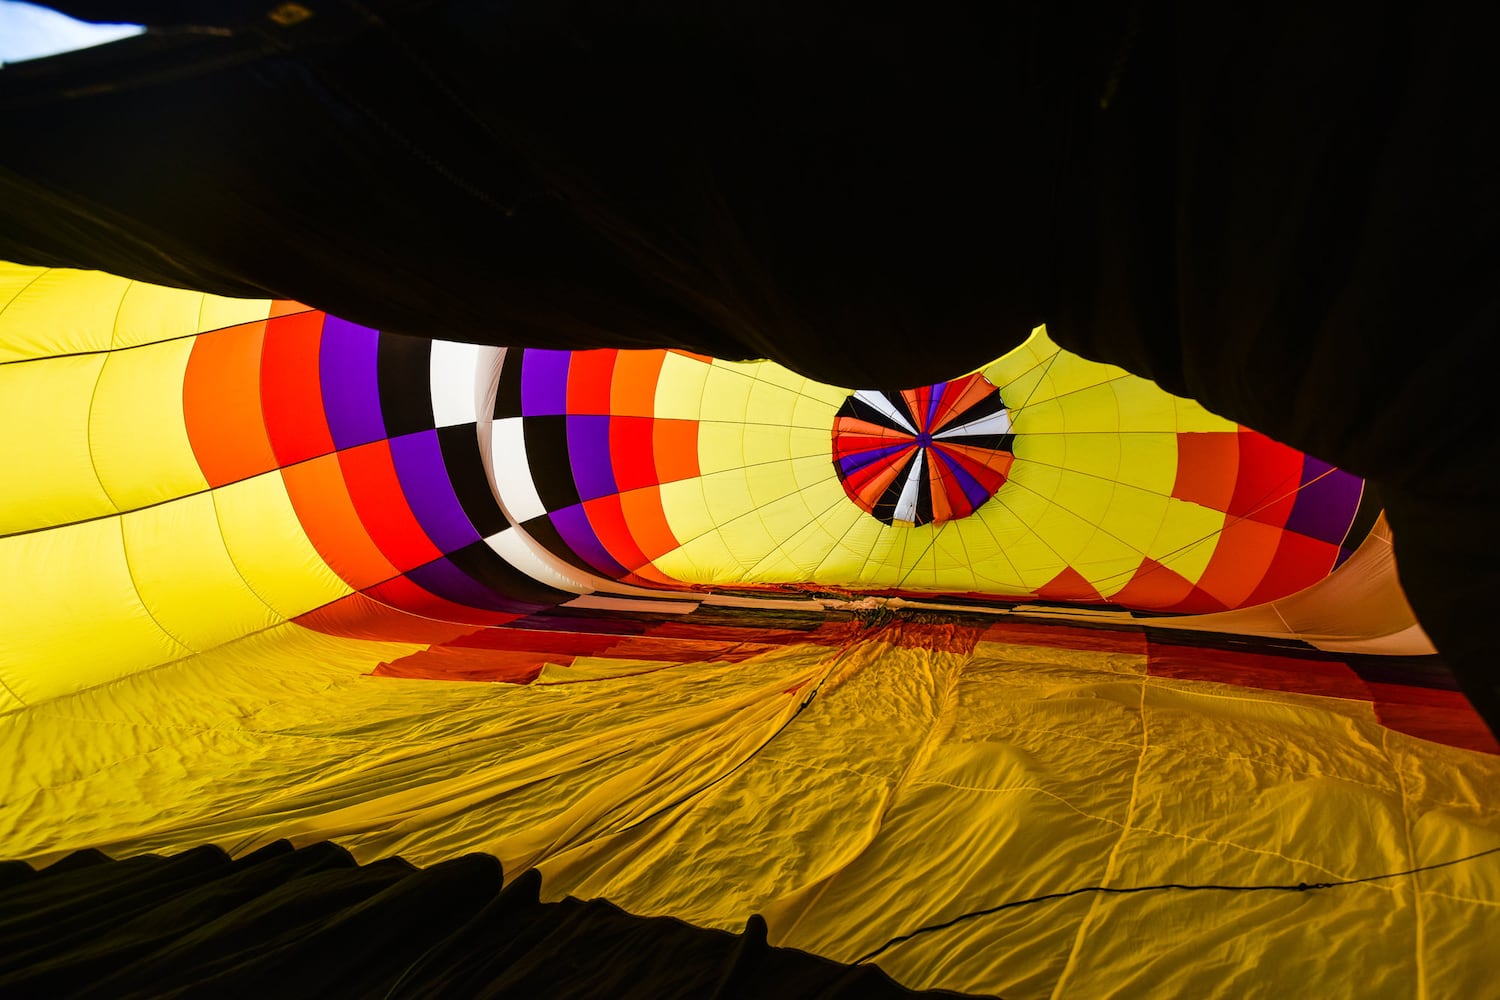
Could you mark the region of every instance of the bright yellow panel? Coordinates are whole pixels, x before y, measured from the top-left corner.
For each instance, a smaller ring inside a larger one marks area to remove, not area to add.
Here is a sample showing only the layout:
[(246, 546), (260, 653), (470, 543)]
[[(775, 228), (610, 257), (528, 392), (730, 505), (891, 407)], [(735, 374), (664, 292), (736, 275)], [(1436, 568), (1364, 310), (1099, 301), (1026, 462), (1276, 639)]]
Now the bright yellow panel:
[(184, 375), (194, 339), (185, 338), (109, 353), (98, 381), (89, 418), (89, 442), (98, 476), (118, 509), (129, 510), (207, 489), (208, 485), (199, 468), (188, 439), (182, 401)]
[(270, 301), (266, 299), (230, 299), (187, 290), (164, 287), (137, 282), (132, 285), (124, 297), (114, 327), (113, 345), (117, 348), (152, 343), (265, 319), (269, 315)]
[(202, 333), (263, 320), (269, 316), (271, 303), (268, 299), (239, 299), (203, 294), (199, 312), (198, 327)]
[(110, 518), (0, 539), (0, 608), (4, 609), (5, 628), (0, 628), (0, 680), (16, 697), (29, 704), (103, 683), (174, 659), (190, 651), (169, 637), (151, 616), (137, 594), (126, 559), (119, 518)]
[(742, 366), (716, 361), (708, 370), (701, 397), (698, 418), (704, 421), (722, 420), (742, 424), (746, 420), (750, 393), (753, 382)]
[(745, 463), (743, 448), (745, 429), (742, 423), (723, 421), (704, 421), (698, 425), (698, 465), (701, 473), (707, 475), (744, 468)]
[(73, 522), (116, 512), (96, 473), (89, 447), (88, 428), (91, 400), (105, 357), (99, 354), (0, 365), (0, 465), (5, 489), (0, 494), (0, 534)]
[(700, 414), (704, 389), (710, 368), (707, 363), (679, 354), (670, 352), (665, 355), (657, 382), (655, 401), (655, 416), (659, 419), (679, 419), (698, 420)]
[(351, 590), (323, 561), (302, 529), (279, 472), (273, 471), (212, 491), (225, 545), (234, 563), (253, 592), (284, 618), (292, 618), (349, 594)]
[(182, 644), (199, 652), (278, 623), (284, 619), (256, 596), (231, 559), (222, 539), (214, 496), (205, 493), (122, 516), (126, 553), (138, 592), (156, 620)]
[(0, 362), (107, 350), (111, 346), (115, 319), (130, 281), (100, 272), (50, 268), (37, 275), (35, 268), (21, 268), (17, 274), (18, 265), (0, 263), (0, 274), (7, 275), (6, 282), (14, 291), (0, 307)]
[(1222, 531), (1227, 515), (1189, 502), (1171, 498), (1160, 528), (1147, 550), (1147, 555), (1190, 580), (1197, 580), (1205, 570), (1216, 548), (1218, 532)]

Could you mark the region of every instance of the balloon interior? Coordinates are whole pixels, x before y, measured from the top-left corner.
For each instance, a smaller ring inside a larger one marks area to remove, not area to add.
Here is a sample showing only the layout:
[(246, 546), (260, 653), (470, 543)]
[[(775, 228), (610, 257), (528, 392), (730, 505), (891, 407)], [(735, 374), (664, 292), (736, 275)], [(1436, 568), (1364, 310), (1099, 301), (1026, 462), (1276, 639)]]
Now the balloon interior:
[[(770, 362), (732, 363), (677, 350), (527, 351), (391, 335), (290, 301), (224, 299), (87, 272), (8, 265), (0, 273), (0, 453), (6, 473), (0, 516), (0, 736), (5, 758), (0, 854), (42, 866), (87, 847), (120, 858), (214, 843), (238, 857), (277, 841), (336, 841), (363, 862), (395, 855), (424, 866), (483, 851), (511, 876), (537, 868), (542, 899), (604, 898), (633, 913), (733, 931), (761, 913), (771, 942), (844, 963), (874, 963), (905, 986), (1024, 996), (1155, 990), (1205, 996), (1243, 969), (1305, 995), (1344, 994), (1357, 967), (1377, 994), (1484, 996), (1494, 985), (1471, 943), (1500, 934), (1500, 747), (1454, 687), (1402, 595), (1379, 502), (1360, 479), (1116, 369), (1062, 351), (1038, 328), (1024, 345), (975, 371), (900, 392), (820, 384)], [(1322, 886), (1315, 892), (1134, 890), (1201, 883), (1240, 888)]]

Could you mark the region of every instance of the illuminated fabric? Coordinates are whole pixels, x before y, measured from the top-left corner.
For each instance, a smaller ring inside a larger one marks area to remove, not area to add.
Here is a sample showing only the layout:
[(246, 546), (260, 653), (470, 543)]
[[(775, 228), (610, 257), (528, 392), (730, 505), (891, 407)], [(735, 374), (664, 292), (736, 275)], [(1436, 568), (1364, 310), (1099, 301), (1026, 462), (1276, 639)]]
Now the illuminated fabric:
[[(769, 363), (728, 363), (679, 352), (505, 350), (391, 336), (293, 303), (221, 299), (88, 273), (7, 266), (0, 276), (0, 462), (10, 470), (0, 508), (0, 653), (1, 855), (44, 862), (89, 845), (119, 856), (214, 841), (237, 855), (279, 838), (339, 841), (363, 861), (398, 853), (422, 865), (476, 850), (543, 873), (544, 896), (605, 896), (630, 910), (730, 929), (762, 911), (775, 944), (880, 966), (905, 983), (1022, 996), (1161, 990), (1189, 995), (1243, 975), (1274, 988), (1336, 990), (1357, 967), (1379, 991), (1483, 992), (1491, 971), (1471, 943), (1500, 929), (1498, 747), (1434, 661), (1396, 585), (1385, 532), (1356, 479), (1112, 369), (1060, 352), (1042, 333), (981, 371), (1004, 402), (1012, 460), (994, 494), (963, 518), (885, 525), (845, 490), (834, 446), (850, 390), (816, 384)], [(1151, 889), (1213, 882), (1245, 891)], [(1330, 883), (1312, 894), (1253, 887)]]

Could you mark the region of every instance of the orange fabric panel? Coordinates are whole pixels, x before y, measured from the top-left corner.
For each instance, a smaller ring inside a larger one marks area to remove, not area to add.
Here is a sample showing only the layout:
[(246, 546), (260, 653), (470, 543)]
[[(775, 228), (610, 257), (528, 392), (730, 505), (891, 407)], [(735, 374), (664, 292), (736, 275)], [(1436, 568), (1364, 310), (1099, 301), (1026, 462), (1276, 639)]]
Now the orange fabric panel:
[(1177, 435), (1177, 471), (1172, 496), (1218, 511), (1228, 511), (1234, 493), (1239, 467), (1238, 432), (1183, 432)]
[(1211, 595), (1228, 607), (1241, 607), (1261, 583), (1273, 560), (1283, 532), (1280, 528), (1244, 518), (1227, 521), (1224, 527), (1212, 558), (1197, 584), (1199, 589)]
[(614, 367), (614, 378), (610, 390), (611, 413), (618, 416), (652, 417), (655, 412), (655, 393), (666, 352), (651, 350), (619, 351)]
[(659, 483), (669, 482), (697, 477), (700, 473), (698, 458), (698, 422), (689, 420), (661, 419), (656, 421), (653, 430), (655, 461)]
[(375, 585), (396, 575), (397, 569), (383, 554), (366, 529), (351, 499), (338, 455), (329, 454), (282, 469), (282, 476), (299, 519), (310, 540), (324, 560), (344, 581), (357, 590)]
[(201, 335), (195, 340), (184, 377), (183, 392), (184, 417), (191, 447), (204, 475), (211, 487), (221, 486), (275, 469), (279, 465), (270, 443), (262, 411), (260, 389), (260, 365), (266, 322), (254, 322)]
[(654, 559), (677, 548), (680, 543), (673, 532), (662, 507), (659, 487), (652, 487), (621, 493), (619, 498), (625, 523), (629, 526), (635, 541), (648, 559)]

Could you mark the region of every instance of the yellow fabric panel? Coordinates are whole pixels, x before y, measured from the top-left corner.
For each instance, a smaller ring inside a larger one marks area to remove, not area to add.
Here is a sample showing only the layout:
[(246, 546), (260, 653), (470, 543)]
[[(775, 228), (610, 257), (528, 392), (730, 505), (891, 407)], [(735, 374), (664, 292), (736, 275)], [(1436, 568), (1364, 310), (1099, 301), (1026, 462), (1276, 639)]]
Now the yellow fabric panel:
[(709, 366), (699, 402), (698, 419), (705, 422), (725, 421), (740, 425), (746, 420), (749, 413), (748, 405), (753, 379), (747, 376), (743, 365), (716, 360)]
[(116, 509), (99, 481), (89, 448), (89, 416), (96, 383), (105, 360), (102, 354), (0, 365), (0, 468), (4, 468), (4, 492), (0, 507), (0, 535), (66, 523), (113, 513)]
[(266, 318), (270, 310), (270, 300), (233, 299), (143, 283), (95, 271), (34, 267), (0, 261), (0, 362), (101, 351), (153, 343)]
[(215, 498), (205, 493), (122, 516), (126, 554), (140, 597), (159, 624), (183, 645), (197, 652), (279, 623), (283, 618), (256, 595), (231, 559), (221, 536)]
[(270, 315), (271, 300), (229, 298), (212, 295), (202, 295), (199, 310), (198, 328), (201, 333), (264, 320)]
[(11, 291), (8, 301), (0, 302), (0, 362), (108, 350), (112, 345), (116, 318), (131, 281), (97, 271), (32, 268), (0, 262), (0, 274)]
[(1169, 498), (1160, 527), (1146, 550), (1146, 555), (1170, 568), (1191, 581), (1198, 579), (1206, 568), (1214, 553), (1220, 532), (1226, 520), (1226, 515), (1187, 501)]
[[(337, 765), (340, 756), (380, 758), (385, 737), (401, 740), (401, 717), (411, 704), (381, 712), (378, 694), (392, 689), (362, 676), (384, 660), (398, 659), (422, 646), (333, 638), (287, 623), (215, 649), (0, 718), (0, 792), (8, 807), (0, 812), (0, 855), (50, 858), (87, 844), (119, 854), (137, 852), (128, 844), (164, 844), (182, 832), (184, 822), (203, 823), (219, 818), (237, 830), (222, 842), (234, 849), (237, 839), (252, 837), (234, 821), (264, 828), (273, 806), (254, 812), (251, 804), (272, 799), (280, 789), (300, 789), (304, 794)], [(358, 723), (349, 724), (350, 699), (339, 697), (339, 685), (362, 682), (370, 688)], [(323, 785), (325, 798), (337, 796), (338, 780)], [(444, 687), (434, 682), (412, 682), (416, 689)]]
[(1025, 998), (1118, 995), (1348, 995), (1352, 983), (1381, 994), (1485, 996), (1493, 973), (1480, 942), (1500, 929), (1500, 861), (1493, 857), (1409, 876), (1300, 893), (1154, 890), (1116, 897), (1084, 892), (974, 916), (881, 950), (899, 936), (1000, 905), (1095, 886), (1292, 884), (1378, 876), (1500, 847), (1500, 759), (1425, 743), (1380, 728), (1366, 703), (1145, 676), (1142, 656), (981, 642), (971, 655), (888, 644), (877, 631), (844, 649), (791, 646), (736, 664), (630, 662), (645, 673), (525, 687), (368, 678), (369, 667), (415, 647), (326, 638), (289, 624), (0, 720), (0, 798), (0, 853), (43, 861), (88, 844), (121, 856), (215, 841), (241, 854), (282, 835), (304, 842), (333, 836), (366, 861), (397, 852), (422, 865), (477, 849), (496, 853), (511, 874), (538, 863), (546, 897), (603, 896), (632, 911), (736, 930), (753, 911), (766, 914), (773, 942), (848, 962), (869, 955), (903, 983)]
[(19, 700), (29, 705), (114, 679), (171, 660), (189, 651), (160, 628), (137, 594), (126, 558), (119, 517), (114, 517), (0, 539), (0, 608), (4, 609), (5, 628), (0, 628), (0, 682)]
[(113, 326), (112, 347), (119, 348), (157, 342), (264, 319), (269, 315), (271, 301), (263, 299), (229, 299), (193, 291), (134, 282), (125, 294)]
[(654, 414), (659, 419), (676, 419), (699, 420), (705, 383), (709, 377), (710, 366), (703, 362), (680, 354), (669, 352), (664, 357), (660, 375), (657, 382)]
[(98, 381), (89, 415), (89, 443), (98, 476), (118, 510), (129, 510), (204, 490), (209, 485), (200, 470), (188, 438), (182, 403), (183, 381), (194, 340), (186, 338), (108, 353)]
[(737, 664), (660, 664), (661, 669), (590, 683), (516, 686), (362, 677), (380, 661), (398, 658), (417, 646), (326, 637), (289, 623), (144, 674), (35, 708), (0, 730), (0, 754), (18, 763), (0, 774), (3, 800), (24, 806), (0, 812), (0, 856), (42, 859), (87, 843), (117, 855), (169, 849), (185, 835), (242, 851), (286, 833), (301, 842), (337, 836), (367, 859), (398, 852), (420, 865), (473, 850), (492, 851), (514, 872), (564, 846), (603, 836), (677, 803), (686, 790), (711, 784), (747, 759), (795, 715), (805, 687), (825, 672), (834, 651), (819, 647), (777, 652)]
[(216, 489), (212, 492), (221, 535), (231, 560), (253, 594), (283, 618), (292, 618), (353, 592), (322, 559), (304, 532), (278, 470)]

